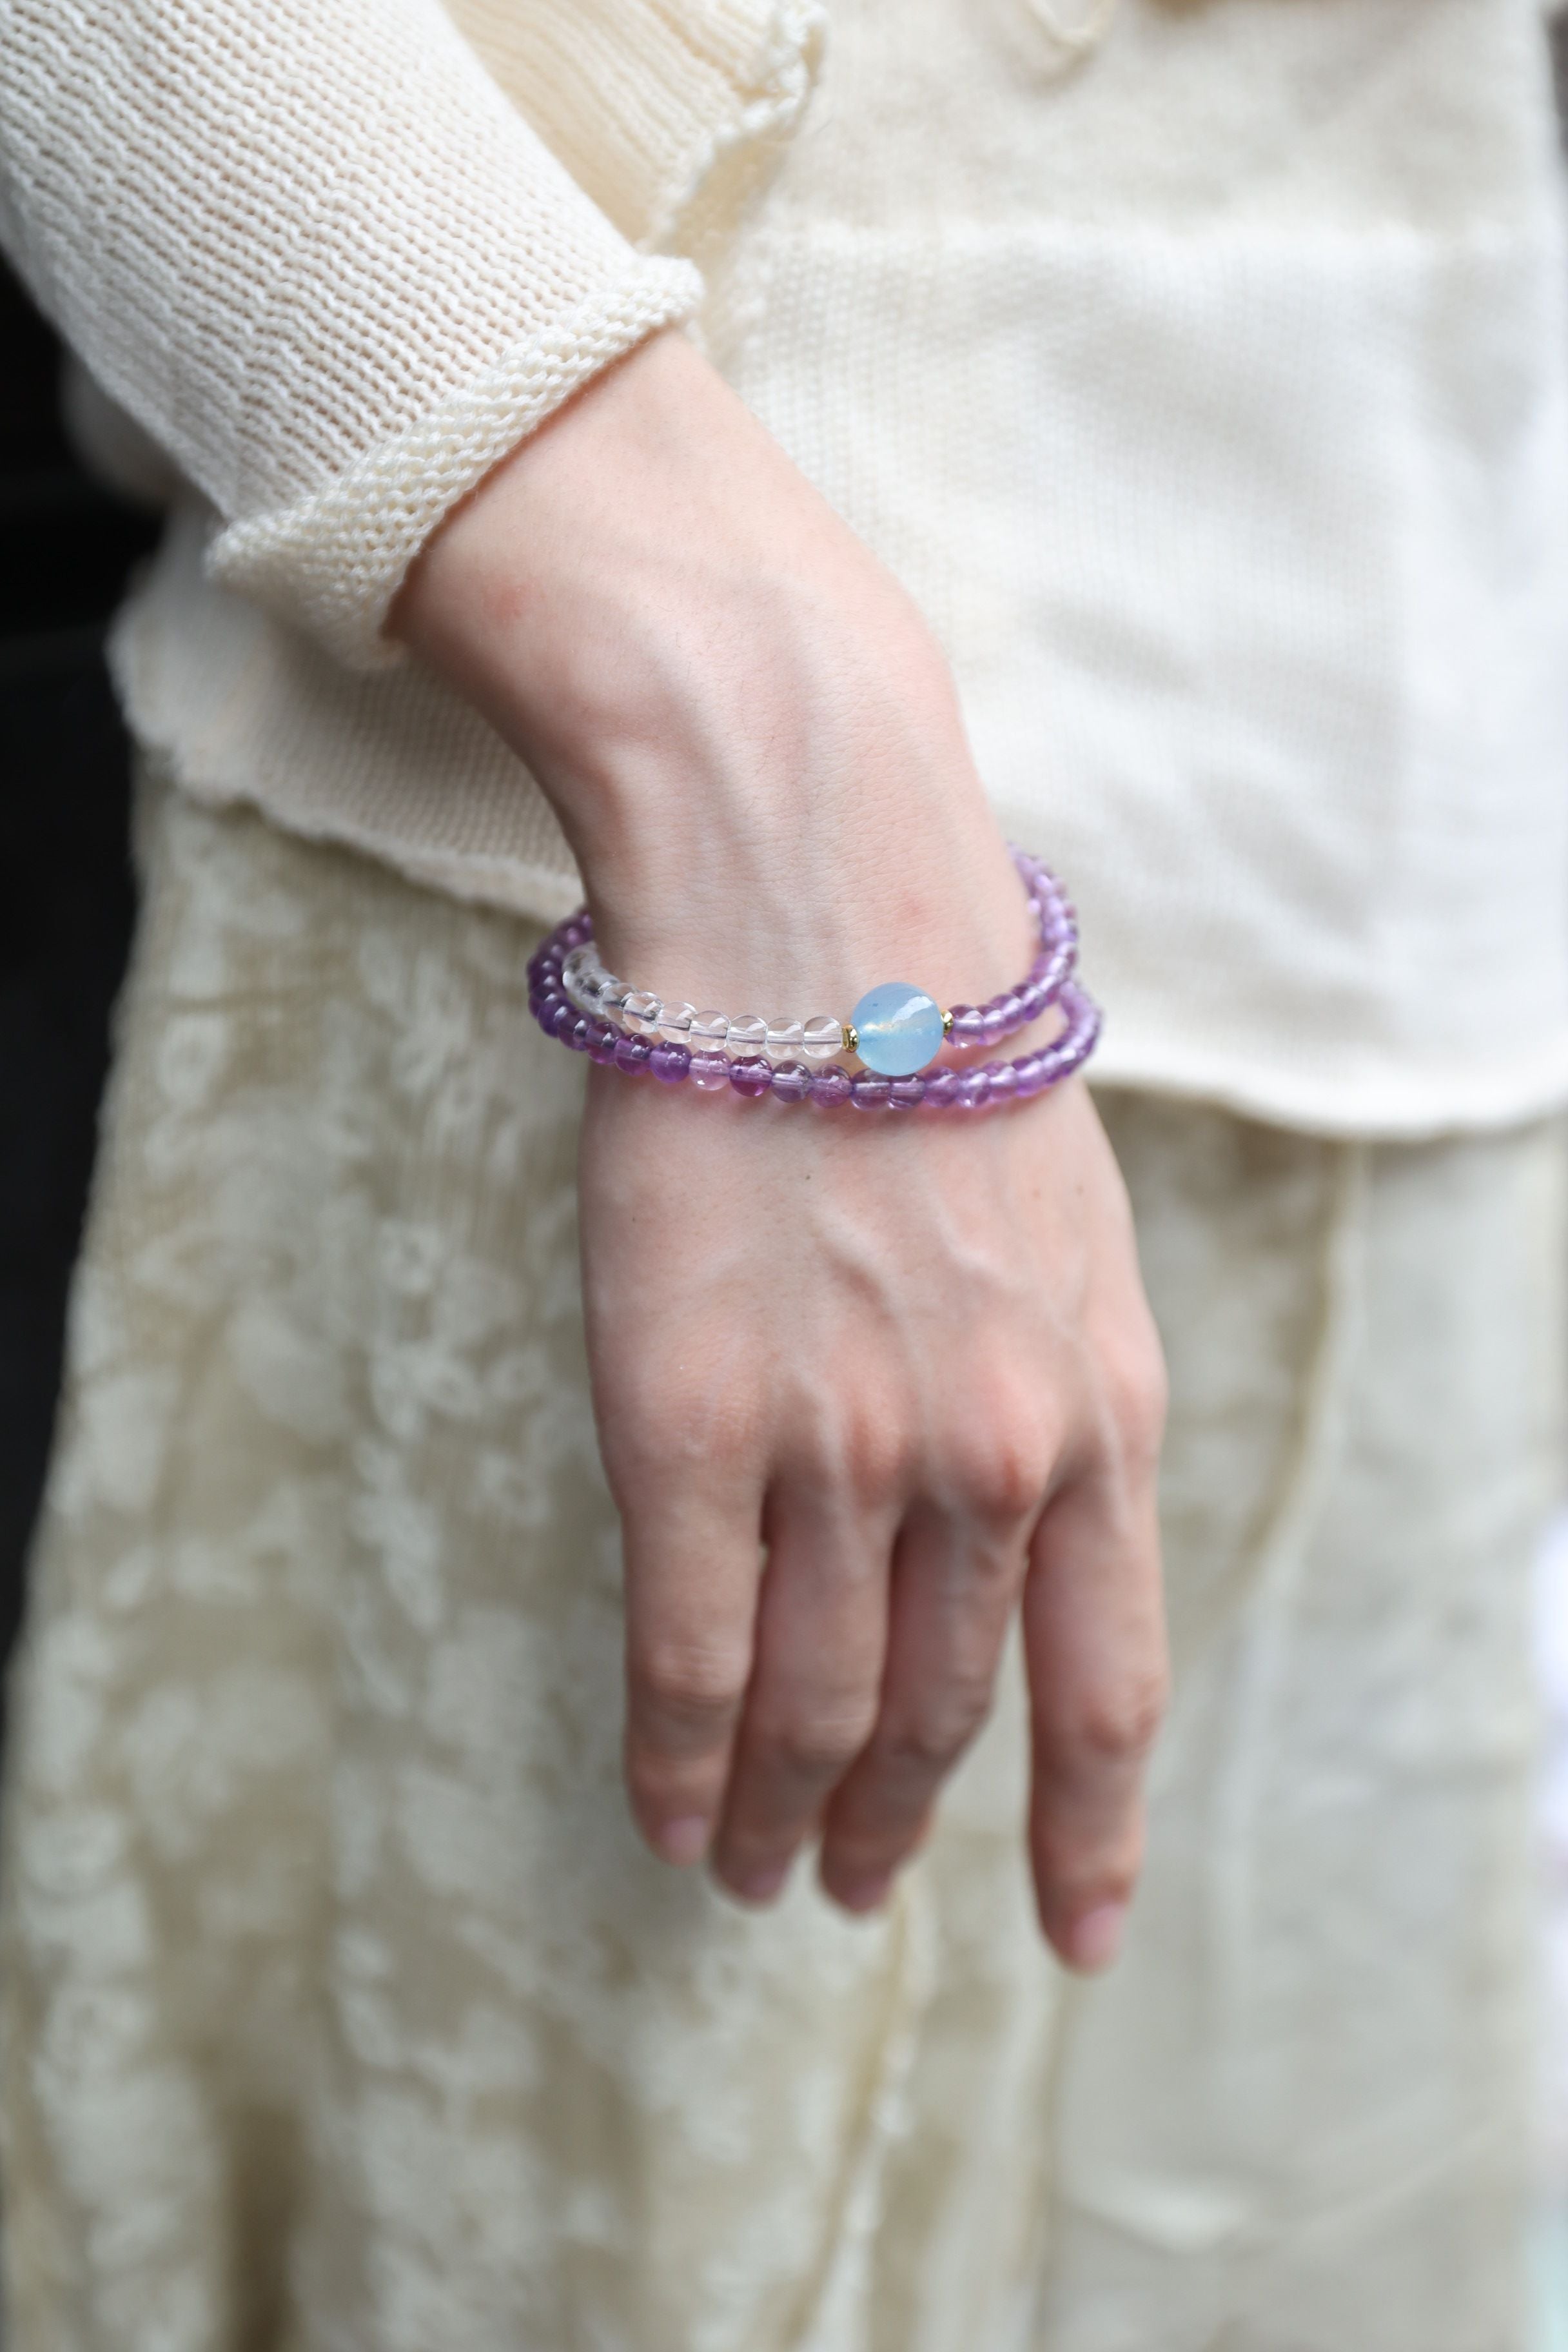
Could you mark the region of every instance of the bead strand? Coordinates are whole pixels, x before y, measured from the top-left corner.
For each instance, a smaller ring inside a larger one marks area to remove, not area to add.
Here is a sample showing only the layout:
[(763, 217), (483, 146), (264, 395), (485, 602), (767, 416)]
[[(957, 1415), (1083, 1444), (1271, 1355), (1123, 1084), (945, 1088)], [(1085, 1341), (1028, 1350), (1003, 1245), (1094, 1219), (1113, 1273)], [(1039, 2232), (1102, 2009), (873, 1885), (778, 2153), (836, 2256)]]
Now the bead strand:
[[(1057, 1038), (1027, 1054), (968, 1069), (944, 1065), (894, 1077), (868, 1069), (853, 1076), (834, 1059), (845, 1044), (843, 1026), (825, 1014), (808, 1023), (766, 1023), (662, 1005), (605, 975), (592, 949), (593, 920), (585, 908), (567, 919), (538, 949), (527, 966), (530, 1010), (546, 1034), (628, 1076), (647, 1073), (667, 1086), (690, 1082), (700, 1091), (728, 1090), (746, 1098), (873, 1110), (948, 1109), (960, 1114), (1029, 1098), (1062, 1082), (1086, 1062), (1098, 1039), (1101, 1015), (1073, 978), (1078, 941), (1076, 912), (1047, 868), (1018, 850), (1014, 851), (1040, 930), (1040, 950), (1024, 983), (979, 1007), (954, 1007), (947, 1025), (953, 1046), (985, 1046), (1018, 1031), (1055, 1003), (1065, 1023)], [(807, 1062), (830, 1028), (835, 1044), (814, 1057), (829, 1065), (814, 1070)]]
[[(604, 1020), (632, 1036), (726, 1054), (740, 1061), (761, 1057), (774, 1065), (829, 1062), (853, 1048), (853, 1032), (833, 1015), (815, 1014), (805, 1021), (699, 1011), (688, 1002), (667, 1003), (650, 992), (633, 990), (603, 965), (589, 929), (567, 950), (557, 985), (582, 1014)], [(1078, 938), (1075, 910), (1053, 875), (1040, 861), (1015, 845), (1011, 853), (1027, 893), (1040, 943), (1028, 971), (1018, 983), (978, 1006), (952, 1006), (944, 1023), (947, 1042), (962, 1051), (994, 1046), (1029, 1025), (1055, 1003), (1075, 965)], [(574, 928), (587, 918), (573, 918)]]

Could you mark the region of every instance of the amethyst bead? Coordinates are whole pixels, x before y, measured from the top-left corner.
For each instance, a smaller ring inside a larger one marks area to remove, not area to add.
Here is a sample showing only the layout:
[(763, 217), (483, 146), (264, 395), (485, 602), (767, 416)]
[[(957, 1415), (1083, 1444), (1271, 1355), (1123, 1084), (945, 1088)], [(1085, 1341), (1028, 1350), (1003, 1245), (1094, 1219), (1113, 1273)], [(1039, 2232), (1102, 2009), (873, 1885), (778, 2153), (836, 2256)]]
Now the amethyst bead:
[[(1013, 854), (1036, 927), (1037, 947), (1026, 978), (981, 1004), (954, 1006), (949, 1034), (956, 1049), (992, 1045), (1030, 1025), (1053, 1003), (1059, 1006), (1062, 1026), (1055, 1041), (1009, 1061), (992, 1060), (980, 1069), (913, 1061), (916, 1044), (902, 998), (916, 997), (922, 1020), (938, 1021), (937, 1006), (920, 991), (873, 989), (850, 1017), (862, 1040), (862, 1072), (854, 1078), (829, 1059), (845, 1034), (836, 1016), (773, 1022), (693, 1013), (686, 1003), (665, 1005), (610, 976), (596, 953), (591, 915), (584, 908), (537, 944), (525, 965), (529, 1010), (543, 1032), (603, 1066), (612, 1061), (629, 1075), (649, 1068), (666, 1085), (689, 1079), (705, 1091), (729, 1087), (753, 1100), (771, 1091), (785, 1103), (809, 1098), (827, 1108), (847, 1101), (859, 1109), (954, 1107), (966, 1109), (1027, 1097), (1055, 1085), (1080, 1067), (1098, 1040), (1101, 1016), (1074, 982), (1079, 932), (1074, 905), (1045, 866), (1016, 847)], [(901, 998), (894, 1018), (880, 1003), (891, 992)]]
[(796, 1061), (786, 1061), (773, 1067), (772, 1076), (772, 1091), (779, 1100), (793, 1103), (804, 1100), (811, 1091), (814, 1076), (804, 1064)]

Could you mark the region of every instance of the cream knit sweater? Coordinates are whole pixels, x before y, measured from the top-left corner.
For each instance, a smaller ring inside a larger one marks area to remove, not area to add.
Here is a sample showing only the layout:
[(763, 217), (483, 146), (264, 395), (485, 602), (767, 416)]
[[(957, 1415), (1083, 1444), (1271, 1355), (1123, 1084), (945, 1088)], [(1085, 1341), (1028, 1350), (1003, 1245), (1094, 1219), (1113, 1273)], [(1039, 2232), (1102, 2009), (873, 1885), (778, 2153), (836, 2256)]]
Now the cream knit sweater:
[(97, 380), (186, 484), (163, 551), (119, 626), (116, 657), (133, 726), (203, 797), (253, 800), (293, 830), (353, 842), (452, 892), (545, 914), (577, 888), (559, 831), (524, 772), (481, 723), (380, 637), (385, 609), (414, 553), (449, 507), (581, 382), (658, 325), (692, 315), (731, 379), (922, 602), (952, 656), (983, 770), (1004, 818), (1070, 874), (1110, 1019), (1100, 1069), (1312, 1127), (1397, 1134), (1517, 1118), (1568, 1095), (1568, 361), (1560, 191), (1537, 0), (1127, 0), (1100, 50), (1079, 65), (1023, 0), (838, 0), (826, 69), (810, 0), (0, 0), (0, 236)]

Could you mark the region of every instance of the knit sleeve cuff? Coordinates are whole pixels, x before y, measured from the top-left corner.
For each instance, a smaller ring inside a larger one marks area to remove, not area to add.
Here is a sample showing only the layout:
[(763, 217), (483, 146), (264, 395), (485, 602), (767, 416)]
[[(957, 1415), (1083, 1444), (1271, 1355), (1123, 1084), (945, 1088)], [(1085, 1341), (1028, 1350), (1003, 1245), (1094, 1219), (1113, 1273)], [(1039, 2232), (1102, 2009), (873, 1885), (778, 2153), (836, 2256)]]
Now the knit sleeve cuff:
[(500, 462), (589, 379), (658, 329), (690, 318), (702, 298), (702, 279), (688, 261), (637, 257), (631, 268), (561, 317), (548, 331), (506, 351), (485, 370), (451, 390), (415, 423), (369, 446), (327, 485), (281, 509), (248, 517), (220, 532), (207, 555), (208, 575), (313, 633), (345, 666), (362, 670), (390, 667), (404, 657), (404, 649), (382, 634), (388, 611), (416, 554), (447, 514)]

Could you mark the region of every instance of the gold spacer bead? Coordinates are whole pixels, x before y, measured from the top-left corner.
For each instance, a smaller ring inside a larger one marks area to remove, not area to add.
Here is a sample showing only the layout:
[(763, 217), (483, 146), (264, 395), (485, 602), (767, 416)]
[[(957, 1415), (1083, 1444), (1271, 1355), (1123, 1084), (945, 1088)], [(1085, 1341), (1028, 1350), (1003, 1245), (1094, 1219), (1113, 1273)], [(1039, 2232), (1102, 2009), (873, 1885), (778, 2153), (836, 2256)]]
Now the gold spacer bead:
[(944, 1009), (942, 1014), (942, 1030), (944, 1040), (951, 1036), (953, 1016), (951, 1009)]
[(843, 1023), (844, 1052), (852, 1055), (858, 1055), (859, 1050), (859, 1041), (858, 1032), (852, 1023)]

